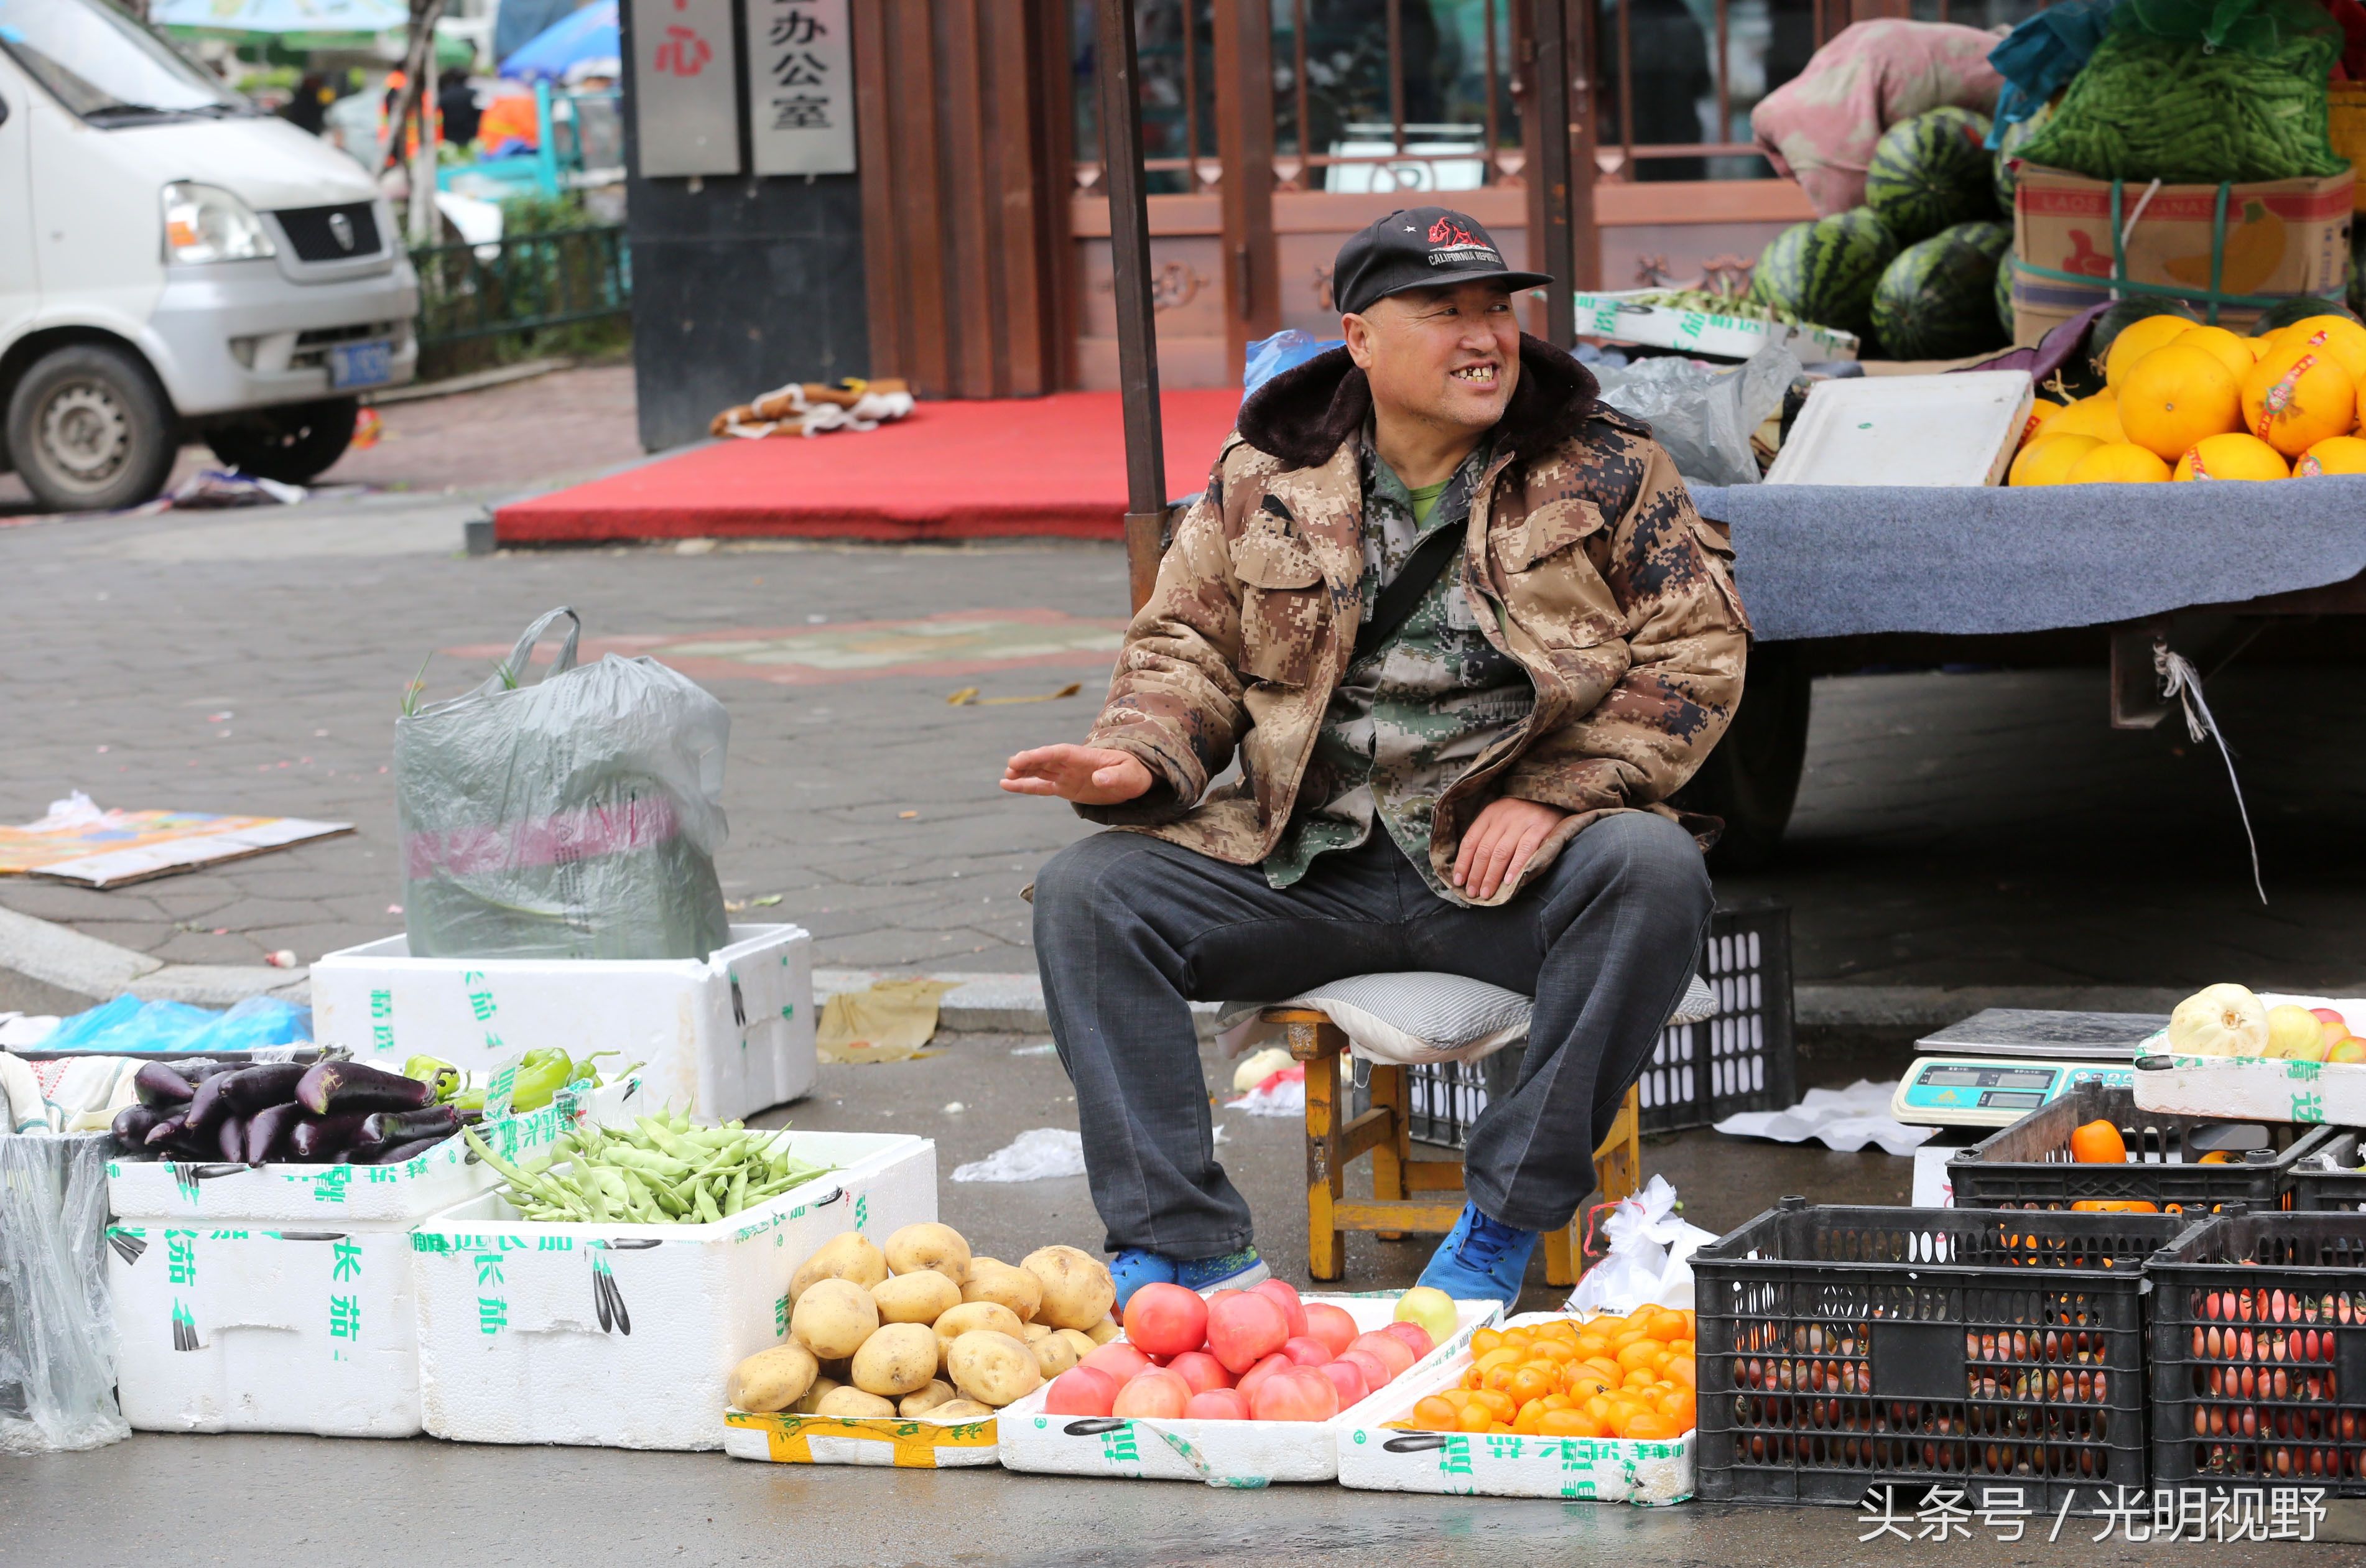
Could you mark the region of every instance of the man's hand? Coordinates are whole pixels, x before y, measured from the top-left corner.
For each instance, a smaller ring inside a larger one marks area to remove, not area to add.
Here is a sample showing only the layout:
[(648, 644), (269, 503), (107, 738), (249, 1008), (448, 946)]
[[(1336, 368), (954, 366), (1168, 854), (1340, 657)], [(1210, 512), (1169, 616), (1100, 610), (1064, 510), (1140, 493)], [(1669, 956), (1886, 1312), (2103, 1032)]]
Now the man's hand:
[(1007, 792), (1059, 797), (1082, 806), (1112, 806), (1134, 799), (1150, 789), (1154, 782), (1150, 770), (1137, 758), (1126, 751), (1062, 743), (1023, 751), (1010, 758), (999, 784)]
[(1451, 883), (1468, 897), (1480, 903), (1493, 897), (1503, 886), (1515, 880), (1536, 850), (1569, 813), (1549, 805), (1507, 796), (1495, 799), (1482, 810), (1463, 836), (1450, 876)]

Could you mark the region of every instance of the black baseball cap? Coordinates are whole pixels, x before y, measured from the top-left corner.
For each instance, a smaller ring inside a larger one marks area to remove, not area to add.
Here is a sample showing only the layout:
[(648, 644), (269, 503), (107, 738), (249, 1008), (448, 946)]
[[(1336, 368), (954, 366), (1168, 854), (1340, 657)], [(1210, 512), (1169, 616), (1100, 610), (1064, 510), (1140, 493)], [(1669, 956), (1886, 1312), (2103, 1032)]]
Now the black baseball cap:
[(1358, 313), (1384, 297), (1416, 288), (1450, 286), (1475, 280), (1499, 281), (1515, 289), (1552, 283), (1549, 275), (1509, 270), (1486, 229), (1466, 214), (1436, 206), (1394, 211), (1351, 236), (1337, 252), (1333, 276), (1334, 301), (1343, 313)]

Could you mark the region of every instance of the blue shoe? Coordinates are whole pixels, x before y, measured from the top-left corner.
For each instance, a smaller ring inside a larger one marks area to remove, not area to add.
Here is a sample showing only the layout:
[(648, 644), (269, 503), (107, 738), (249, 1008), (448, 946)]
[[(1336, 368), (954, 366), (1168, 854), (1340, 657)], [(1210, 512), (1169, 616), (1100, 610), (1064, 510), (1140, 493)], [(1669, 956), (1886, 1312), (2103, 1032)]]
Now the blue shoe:
[(1269, 1278), (1269, 1271), (1253, 1245), (1225, 1255), (1181, 1262), (1177, 1268), (1175, 1281), (1203, 1295), (1218, 1289), (1249, 1289)]
[(1437, 1289), (1455, 1300), (1498, 1300), (1509, 1310), (1517, 1300), (1528, 1263), (1540, 1233), (1516, 1229), (1491, 1219), (1467, 1201), (1463, 1213), (1420, 1277), (1418, 1284)]
[(1116, 1289), (1115, 1312), (1121, 1315), (1132, 1293), (1142, 1285), (1153, 1282), (1177, 1282), (1178, 1269), (1175, 1261), (1143, 1248), (1128, 1248), (1119, 1253), (1110, 1264), (1110, 1273)]

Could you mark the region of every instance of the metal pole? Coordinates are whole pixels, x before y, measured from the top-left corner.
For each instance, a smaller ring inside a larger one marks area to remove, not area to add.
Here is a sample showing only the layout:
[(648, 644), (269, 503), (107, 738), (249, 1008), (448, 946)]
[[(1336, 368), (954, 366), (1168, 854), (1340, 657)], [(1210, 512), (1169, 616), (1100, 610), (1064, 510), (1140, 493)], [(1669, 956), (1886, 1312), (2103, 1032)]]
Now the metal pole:
[(1531, 254), (1539, 257), (1539, 268), (1556, 279), (1547, 289), (1547, 337), (1555, 345), (1570, 349), (1575, 343), (1574, 291), (1576, 276), (1572, 225), (1572, 118), (1568, 0), (1537, 0), (1534, 15), (1538, 168), (1533, 176), (1540, 197), (1542, 231)]
[(1149, 598), (1156, 579), (1166, 500), (1151, 280), (1149, 239), (1132, 0), (1098, 0), (1097, 57), (1104, 175), (1110, 203), (1111, 247), (1129, 494), (1125, 528), (1132, 604), (1137, 611)]

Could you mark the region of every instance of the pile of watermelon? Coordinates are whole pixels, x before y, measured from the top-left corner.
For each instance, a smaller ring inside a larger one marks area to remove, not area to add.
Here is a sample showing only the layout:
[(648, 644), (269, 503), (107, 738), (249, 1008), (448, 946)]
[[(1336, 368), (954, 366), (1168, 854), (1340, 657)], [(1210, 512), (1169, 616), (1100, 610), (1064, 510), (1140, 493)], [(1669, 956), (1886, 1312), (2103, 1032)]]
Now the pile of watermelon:
[(1989, 122), (1969, 110), (1944, 107), (1894, 125), (1879, 139), (1868, 171), (1865, 205), (1787, 230), (1766, 247), (1753, 275), (1751, 297), (1811, 322), (1871, 338), (1864, 354), (1911, 359), (1956, 357), (2000, 345), (2011, 338), (2010, 278), (1999, 265), (2011, 243), (2011, 225), (2000, 220), (1999, 162), (1984, 146)]

